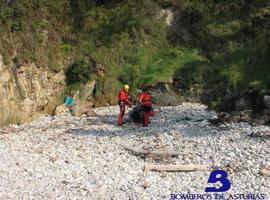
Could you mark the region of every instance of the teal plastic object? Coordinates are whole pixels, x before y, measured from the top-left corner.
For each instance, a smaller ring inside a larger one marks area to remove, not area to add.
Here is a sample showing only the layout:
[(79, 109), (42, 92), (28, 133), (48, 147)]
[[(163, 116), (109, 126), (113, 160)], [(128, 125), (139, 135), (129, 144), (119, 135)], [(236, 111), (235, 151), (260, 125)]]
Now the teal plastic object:
[(65, 106), (69, 107), (73, 105), (74, 105), (75, 102), (74, 101), (72, 97), (68, 96), (65, 98), (65, 103), (64, 101)]

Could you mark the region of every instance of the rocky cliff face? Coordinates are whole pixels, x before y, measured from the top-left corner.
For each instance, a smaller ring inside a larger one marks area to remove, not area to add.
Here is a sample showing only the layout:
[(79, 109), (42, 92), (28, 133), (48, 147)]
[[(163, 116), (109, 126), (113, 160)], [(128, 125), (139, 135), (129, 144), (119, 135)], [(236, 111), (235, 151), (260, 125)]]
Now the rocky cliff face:
[(8, 65), (4, 64), (2, 56), (0, 54), (0, 125), (11, 123), (18, 123), (28, 121), (41, 114), (53, 112), (57, 104), (59, 104), (60, 98), (65, 86), (65, 76), (63, 71), (56, 73), (45, 69), (38, 66), (34, 63), (25, 63), (18, 65), (14, 62), (12, 62)]
[(169, 26), (171, 31), (175, 34), (175, 37), (177, 37), (186, 42), (191, 42), (192, 40), (192, 36), (187, 27), (183, 24), (183, 20), (181, 14), (181, 10), (171, 7), (170, 8), (162, 9), (160, 12), (160, 17), (164, 18), (165, 19), (165, 23)]

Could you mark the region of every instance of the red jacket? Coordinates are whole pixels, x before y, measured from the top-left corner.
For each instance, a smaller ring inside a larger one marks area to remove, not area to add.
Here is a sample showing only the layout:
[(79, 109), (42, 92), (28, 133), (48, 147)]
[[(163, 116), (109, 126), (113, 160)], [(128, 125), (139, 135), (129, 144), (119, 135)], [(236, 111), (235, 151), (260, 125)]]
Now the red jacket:
[(148, 106), (152, 106), (151, 96), (149, 92), (144, 92), (140, 94), (139, 99), (143, 104), (143, 105)]
[(126, 102), (130, 101), (129, 100), (129, 97), (128, 92), (124, 90), (120, 90), (119, 92), (118, 99), (119, 97), (119, 101)]

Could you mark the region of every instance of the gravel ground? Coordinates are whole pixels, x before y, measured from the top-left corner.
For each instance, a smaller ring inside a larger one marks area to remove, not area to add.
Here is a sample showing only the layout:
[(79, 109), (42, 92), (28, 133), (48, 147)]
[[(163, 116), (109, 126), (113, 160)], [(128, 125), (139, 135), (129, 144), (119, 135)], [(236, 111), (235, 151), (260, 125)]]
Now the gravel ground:
[[(203, 194), (211, 171), (218, 168), (228, 171), (232, 186), (228, 193), (266, 193), (270, 200), (270, 177), (259, 173), (264, 166), (270, 162), (270, 138), (249, 137), (252, 132), (265, 131), (270, 131), (270, 127), (260, 126), (253, 126), (246, 124), (224, 124), (218, 127), (210, 126), (207, 120), (217, 117), (214, 112), (207, 111), (205, 106), (198, 104), (185, 103), (180, 106), (174, 107), (162, 107), (156, 108), (156, 114), (149, 127), (143, 127), (135, 124), (127, 123), (120, 127), (116, 126), (118, 107), (99, 108), (94, 110), (99, 116), (86, 118), (44, 116), (28, 124), (14, 125), (0, 129), (0, 199), (149, 199), (169, 199), (171, 193), (190, 193)], [(194, 172), (144, 172), (145, 163), (168, 164), (205, 164), (209, 170)], [(178, 150), (182, 153), (176, 158), (141, 157), (121, 148), (118, 144), (124, 144), (139, 147), (145, 147), (157, 150)]]

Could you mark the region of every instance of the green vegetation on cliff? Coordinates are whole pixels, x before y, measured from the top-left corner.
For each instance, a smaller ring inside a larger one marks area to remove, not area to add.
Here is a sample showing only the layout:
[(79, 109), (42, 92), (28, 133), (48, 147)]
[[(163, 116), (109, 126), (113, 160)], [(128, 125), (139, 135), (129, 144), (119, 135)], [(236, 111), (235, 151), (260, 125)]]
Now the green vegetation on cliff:
[[(267, 0), (246, 0), (224, 1), (185, 0), (181, 1), (167, 0), (114, 0), (56, 0), (52, 1), (40, 0), (27, 1), (23, 0), (2, 0), (0, 7), (0, 51), (7, 65), (11, 57), (15, 54), (19, 62), (33, 61), (56, 72), (63, 69), (67, 71), (67, 83), (73, 87), (79, 86), (89, 79), (97, 79), (96, 97), (102, 97), (103, 101), (112, 102), (116, 92), (123, 83), (129, 83), (134, 89), (143, 85), (154, 85), (158, 82), (170, 82), (174, 79), (174, 85), (186, 91), (198, 84), (198, 91), (205, 101), (211, 102), (213, 106), (218, 105), (229, 94), (232, 98), (249, 87), (259, 87), (261, 91), (267, 93), (269, 89), (270, 79), (270, 30), (270, 9)], [(166, 16), (160, 17), (160, 10), (170, 8), (179, 16), (177, 20), (173, 21), (173, 26), (186, 30), (191, 39), (185, 40), (181, 35), (174, 32), (164, 23)], [(99, 76), (95, 72), (93, 64), (84, 61), (85, 55), (90, 55), (96, 62), (101, 63), (105, 66), (105, 76)]]
[[(206, 99), (206, 102), (213, 102), (213, 106), (217, 104), (222, 105), (222, 101), (228, 103), (225, 99), (233, 99), (243, 94), (248, 88), (266, 94), (270, 92), (269, 88), (270, 80), (270, 14), (270, 6), (269, 2), (265, 0), (255, 1), (256, 0), (242, 1), (207, 1), (207, 3), (203, 1), (194, 1), (182, 10), (182, 17), (185, 17), (184, 25), (192, 35), (192, 40), (189, 44), (202, 50), (202, 54), (210, 61), (206, 63), (196, 62), (192, 62), (187, 65), (185, 71), (189, 71), (198, 82), (204, 91), (202, 99)], [(181, 77), (184, 73), (180, 70), (178, 75)]]

